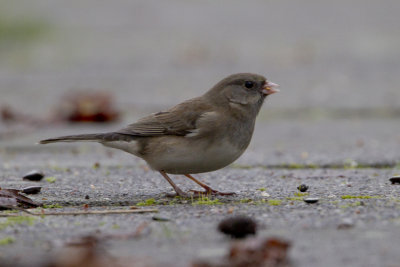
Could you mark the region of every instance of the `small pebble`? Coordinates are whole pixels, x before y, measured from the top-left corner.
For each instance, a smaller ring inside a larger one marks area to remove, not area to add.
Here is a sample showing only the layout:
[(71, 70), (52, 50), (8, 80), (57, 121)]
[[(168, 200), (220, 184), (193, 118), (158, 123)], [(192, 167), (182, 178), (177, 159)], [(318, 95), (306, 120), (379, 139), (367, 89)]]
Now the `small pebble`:
[(271, 195), (266, 192), (261, 192), (261, 196), (266, 197), (271, 197), (269, 196)]
[(29, 194), (36, 194), (40, 193), (41, 189), (41, 187), (39, 186), (29, 186), (31, 187), (27, 187), (21, 190), (22, 193)]
[(319, 198), (318, 198), (308, 197), (310, 198), (306, 198), (302, 199), (305, 200), (303, 201), (310, 204), (317, 203), (319, 200)]
[(256, 222), (251, 218), (246, 216), (233, 216), (235, 217), (230, 217), (223, 220), (219, 223), (218, 228), (219, 231), (234, 238), (243, 238), (249, 235), (255, 235), (257, 226)]
[(301, 192), (306, 192), (309, 188), (310, 187), (304, 184), (302, 184), (298, 186), (297, 189)]
[(389, 179), (392, 184), (400, 184), (400, 176), (394, 176)]
[(89, 195), (85, 195), (85, 199), (87, 200), (90, 199)]
[(23, 180), (36, 181), (40, 181), (44, 176), (44, 174), (40, 172), (33, 170), (35, 171), (32, 171), (28, 173), (23, 176)]
[(164, 217), (154, 216), (153, 215), (152, 220), (157, 221), (170, 221), (170, 219)]

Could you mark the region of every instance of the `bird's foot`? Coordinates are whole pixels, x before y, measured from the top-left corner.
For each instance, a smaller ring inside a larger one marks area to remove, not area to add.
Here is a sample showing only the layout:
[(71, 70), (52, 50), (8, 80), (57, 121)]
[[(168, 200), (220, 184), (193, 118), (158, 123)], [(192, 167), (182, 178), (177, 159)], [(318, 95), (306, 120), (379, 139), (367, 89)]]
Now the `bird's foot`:
[(214, 195), (225, 196), (234, 195), (237, 193), (233, 192), (222, 192), (209, 188), (211, 189), (209, 189), (202, 191), (194, 190), (190, 190), (190, 192), (191, 192), (196, 196)]

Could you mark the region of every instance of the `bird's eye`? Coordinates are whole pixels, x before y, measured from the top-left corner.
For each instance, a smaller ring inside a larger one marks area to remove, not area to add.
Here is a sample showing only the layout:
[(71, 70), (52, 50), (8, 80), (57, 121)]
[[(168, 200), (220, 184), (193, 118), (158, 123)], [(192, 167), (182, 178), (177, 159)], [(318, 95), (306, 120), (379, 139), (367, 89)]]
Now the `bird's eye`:
[(245, 81), (245, 84), (244, 84), (246, 88), (248, 88), (249, 89), (254, 87), (254, 82), (250, 81)]

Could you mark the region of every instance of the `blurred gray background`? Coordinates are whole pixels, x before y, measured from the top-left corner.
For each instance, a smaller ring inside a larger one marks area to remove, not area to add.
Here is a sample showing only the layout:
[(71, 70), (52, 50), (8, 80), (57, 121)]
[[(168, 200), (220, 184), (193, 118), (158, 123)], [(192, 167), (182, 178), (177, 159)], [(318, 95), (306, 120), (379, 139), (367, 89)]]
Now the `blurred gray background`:
[(237, 72), (256, 72), (281, 85), (282, 92), (269, 100), (264, 112), (278, 110), (282, 112), (312, 110), (350, 111), (371, 108), (379, 111), (399, 108), (400, 98), (400, 15), (400, 2), (396, 0), (321, 1), (315, 0), (291, 1), (287, 0), (273, 1), (126, 1), (120, 0), (112, 1), (84, 0), (76, 1), (20, 0), (16, 1), (0, 1), (0, 102), (35, 113), (45, 113), (65, 91), (76, 89), (101, 89), (113, 91), (117, 100), (125, 109), (152, 110), (168, 107), (182, 100), (199, 95), (225, 76)]

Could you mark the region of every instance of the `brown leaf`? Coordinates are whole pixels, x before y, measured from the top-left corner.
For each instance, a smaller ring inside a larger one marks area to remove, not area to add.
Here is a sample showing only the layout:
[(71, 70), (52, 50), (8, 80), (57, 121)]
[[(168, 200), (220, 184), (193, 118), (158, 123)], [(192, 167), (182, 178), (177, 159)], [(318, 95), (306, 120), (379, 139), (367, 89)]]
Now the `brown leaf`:
[[(20, 194), (21, 191), (16, 189), (1, 189), (0, 187), (0, 207), (7, 208), (34, 208), (40, 206), (29, 198)], [(13, 205), (8, 205), (11, 203)]]
[(56, 115), (54, 121), (83, 122), (108, 122), (112, 121), (117, 120), (119, 116), (119, 112), (116, 111), (113, 105), (113, 98), (109, 93), (105, 92), (93, 92), (81, 91), (79, 92), (75, 92), (62, 97), (62, 101), (57, 105)]
[(7, 106), (4, 106), (0, 108), (0, 116), (3, 121), (6, 122), (15, 120), (15, 115), (11, 108)]
[(109, 240), (109, 237), (90, 235), (79, 238), (72, 242), (67, 243), (58, 253), (54, 259), (45, 266), (48, 267), (78, 267), (82, 266), (89, 267), (107, 267), (111, 266), (120, 267), (150, 267), (161, 266), (165, 267), (167, 265), (156, 265), (144, 259), (129, 257), (126, 258), (122, 257), (113, 257), (106, 249), (103, 242)]
[(66, 245), (58, 254), (53, 261), (48, 264), (49, 267), (76, 267), (80, 266), (95, 267), (100, 267), (115, 266), (115, 259), (108, 255), (100, 245), (100, 241), (97, 237), (93, 236), (86, 236), (74, 241), (66, 244)]
[(260, 239), (252, 238), (254, 239), (249, 239), (242, 242), (238, 242), (233, 244), (230, 250), (229, 257), (228, 256), (231, 266), (240, 267), (264, 267), (269, 266), (267, 267), (288, 266), (287, 255), (287, 249), (289, 248), (290, 244), (286, 241), (274, 238), (268, 239)]
[(207, 262), (196, 262), (192, 264), (192, 267), (285, 267), (289, 266), (289, 261), (287, 258), (287, 251), (290, 246), (289, 242), (279, 239), (273, 238), (267, 239), (252, 238), (241, 241), (237, 241), (232, 244), (228, 256), (224, 261), (215, 263)]

